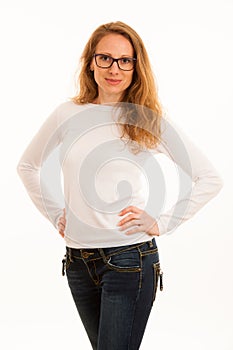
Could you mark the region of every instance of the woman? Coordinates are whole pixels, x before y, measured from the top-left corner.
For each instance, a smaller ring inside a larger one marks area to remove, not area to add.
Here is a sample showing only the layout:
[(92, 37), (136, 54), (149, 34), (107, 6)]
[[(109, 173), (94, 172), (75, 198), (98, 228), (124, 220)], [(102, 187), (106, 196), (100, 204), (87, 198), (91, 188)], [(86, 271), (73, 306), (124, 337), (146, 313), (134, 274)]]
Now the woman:
[[(222, 180), (217, 171), (205, 156), (188, 138), (185, 134), (166, 118), (159, 100), (155, 82), (146, 50), (140, 37), (132, 28), (121, 22), (114, 22), (99, 26), (87, 42), (81, 60), (77, 94), (57, 107), (46, 120), (25, 151), (18, 165), (18, 172), (32, 200), (43, 215), (51, 221), (65, 241), (66, 253), (63, 262), (63, 274), (66, 274), (74, 301), (93, 348), (100, 350), (139, 349), (155, 297), (158, 283), (162, 291), (162, 274), (155, 236), (173, 232), (180, 224), (189, 219), (219, 192), (222, 187)], [(174, 206), (166, 212), (162, 212), (165, 191), (163, 177), (156, 161), (156, 157), (159, 153), (167, 156), (182, 171), (179, 175), (180, 187), (180, 196)], [(64, 179), (64, 189), (65, 207), (63, 208), (49, 189), (48, 178), (43, 179), (40, 170), (44, 162), (59, 145), (60, 147), (60, 158)], [(155, 165), (151, 171), (146, 168), (148, 162)], [(151, 194), (155, 185), (155, 195)], [(183, 177), (183, 172), (188, 179)]]

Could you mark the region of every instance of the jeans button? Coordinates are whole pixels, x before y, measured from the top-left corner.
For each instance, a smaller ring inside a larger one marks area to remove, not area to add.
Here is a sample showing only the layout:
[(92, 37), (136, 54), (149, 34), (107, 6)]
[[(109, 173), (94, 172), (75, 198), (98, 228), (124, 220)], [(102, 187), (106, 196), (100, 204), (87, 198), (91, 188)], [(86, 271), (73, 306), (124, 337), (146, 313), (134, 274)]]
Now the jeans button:
[(82, 258), (87, 259), (90, 255), (94, 255), (94, 253), (92, 252), (83, 252), (82, 250), (81, 254)]

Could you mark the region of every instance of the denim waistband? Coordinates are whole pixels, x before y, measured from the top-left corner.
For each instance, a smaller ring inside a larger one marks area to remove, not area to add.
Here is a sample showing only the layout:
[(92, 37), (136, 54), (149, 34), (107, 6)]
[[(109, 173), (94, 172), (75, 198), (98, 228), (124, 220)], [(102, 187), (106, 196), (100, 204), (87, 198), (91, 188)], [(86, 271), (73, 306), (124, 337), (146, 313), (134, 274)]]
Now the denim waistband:
[(89, 259), (87, 260), (102, 258), (110, 257), (111, 256), (121, 252), (122, 251), (130, 250), (135, 248), (140, 247), (144, 248), (144, 246), (150, 248), (156, 247), (155, 238), (151, 240), (140, 243), (137, 243), (132, 245), (128, 245), (115, 247), (103, 248), (92, 248), (94, 249), (88, 248), (76, 248), (66, 247), (66, 252), (68, 256), (71, 261), (76, 258)]

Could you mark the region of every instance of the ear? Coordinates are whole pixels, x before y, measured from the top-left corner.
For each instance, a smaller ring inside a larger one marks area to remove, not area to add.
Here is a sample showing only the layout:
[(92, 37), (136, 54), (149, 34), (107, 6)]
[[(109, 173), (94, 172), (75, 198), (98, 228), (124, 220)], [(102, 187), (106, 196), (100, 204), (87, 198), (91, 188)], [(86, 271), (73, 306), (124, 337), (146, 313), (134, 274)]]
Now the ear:
[(94, 72), (95, 68), (95, 60), (93, 56), (92, 59), (90, 63), (90, 71), (93, 72)]
[(90, 70), (93, 71), (94, 71), (94, 64), (93, 59), (90, 64)]

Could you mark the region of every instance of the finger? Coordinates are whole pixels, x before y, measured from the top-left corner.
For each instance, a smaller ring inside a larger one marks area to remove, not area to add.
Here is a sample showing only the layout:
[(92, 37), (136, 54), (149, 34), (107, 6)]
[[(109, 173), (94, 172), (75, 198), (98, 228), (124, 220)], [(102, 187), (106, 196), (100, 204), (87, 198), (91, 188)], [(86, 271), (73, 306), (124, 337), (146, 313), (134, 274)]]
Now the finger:
[(64, 239), (64, 232), (60, 230), (59, 229), (59, 233)]
[(59, 227), (59, 232), (63, 232), (64, 234), (65, 228), (63, 227)]
[(66, 221), (63, 217), (61, 218), (60, 218), (59, 222), (61, 222), (63, 224), (67, 223), (66, 222)]
[(154, 233), (153, 234), (151, 233), (146, 233), (150, 236), (160, 236), (160, 233), (158, 232)]
[(59, 225), (58, 229), (59, 231), (63, 231), (64, 233), (65, 227), (61, 225)]
[(129, 212), (137, 213), (138, 214), (142, 212), (143, 211), (135, 206), (130, 206), (128, 207), (127, 207), (120, 211), (121, 212), (117, 215), (121, 216), (124, 215)]
[(138, 232), (142, 232), (141, 231), (140, 227), (135, 227), (135, 228), (130, 230), (125, 233), (126, 235), (130, 235)]
[(140, 226), (140, 220), (136, 219), (134, 220), (132, 220), (123, 225), (118, 229), (121, 231), (122, 231), (132, 226)]
[(131, 214), (129, 215), (120, 221), (119, 221), (117, 225), (120, 226), (133, 219), (139, 219), (140, 215), (138, 214)]
[(63, 223), (59, 222), (58, 227), (61, 228), (65, 227), (65, 225)]

